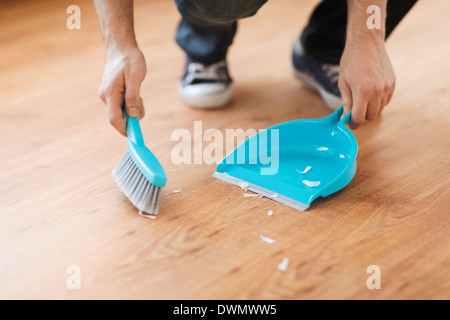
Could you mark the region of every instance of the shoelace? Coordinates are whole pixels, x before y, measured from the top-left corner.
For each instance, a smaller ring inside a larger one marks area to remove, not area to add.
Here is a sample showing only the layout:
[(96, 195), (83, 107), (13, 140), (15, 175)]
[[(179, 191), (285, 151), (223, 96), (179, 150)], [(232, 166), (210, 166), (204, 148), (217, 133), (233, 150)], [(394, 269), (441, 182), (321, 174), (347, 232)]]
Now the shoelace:
[(333, 83), (337, 83), (339, 78), (340, 65), (328, 64), (323, 64), (321, 67), (322, 69), (325, 73), (330, 79)]
[(187, 68), (188, 73), (185, 79), (188, 84), (196, 79), (209, 80), (223, 81), (227, 81), (226, 63), (223, 60), (216, 63), (209, 65), (205, 65), (201, 63), (197, 62), (190, 62)]

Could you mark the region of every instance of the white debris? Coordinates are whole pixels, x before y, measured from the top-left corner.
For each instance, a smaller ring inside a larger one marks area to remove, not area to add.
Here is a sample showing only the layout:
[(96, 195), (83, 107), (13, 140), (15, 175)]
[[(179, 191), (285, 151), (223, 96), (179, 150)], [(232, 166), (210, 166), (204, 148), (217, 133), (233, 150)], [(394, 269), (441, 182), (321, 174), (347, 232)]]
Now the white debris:
[(254, 194), (244, 193), (244, 197), (249, 198), (247, 197), (251, 197), (260, 196), (260, 195), (256, 193), (257, 194)]
[(295, 170), (301, 174), (306, 174), (312, 167), (311, 166), (307, 166), (303, 171), (297, 170)]
[(143, 217), (152, 219), (156, 219), (156, 215), (153, 215), (145, 213), (141, 211), (137, 212)]
[(166, 193), (166, 195), (175, 194), (173, 193), (178, 193), (182, 190), (179, 189), (177, 190), (173, 190), (172, 192)]
[(274, 215), (273, 214), (273, 211), (271, 210), (270, 210), (266, 213), (270, 216)]
[(266, 242), (270, 244), (276, 243), (274, 242), (276, 241), (272, 239), (264, 236), (262, 235), (260, 235), (261, 239)]
[(289, 263), (289, 259), (286, 257), (285, 256), (279, 265), (278, 264), (278, 269), (281, 271), (286, 271)]
[(249, 183), (243, 182), (239, 182), (239, 186), (246, 191), (247, 191), (248, 186), (249, 188)]
[(319, 185), (320, 185), (320, 181), (312, 181), (304, 180), (301, 182), (309, 187), (315, 187)]
[(277, 193), (267, 196), (260, 194), (260, 196), (259, 194), (260, 198), (266, 197), (271, 198), (275, 198), (279, 195)]

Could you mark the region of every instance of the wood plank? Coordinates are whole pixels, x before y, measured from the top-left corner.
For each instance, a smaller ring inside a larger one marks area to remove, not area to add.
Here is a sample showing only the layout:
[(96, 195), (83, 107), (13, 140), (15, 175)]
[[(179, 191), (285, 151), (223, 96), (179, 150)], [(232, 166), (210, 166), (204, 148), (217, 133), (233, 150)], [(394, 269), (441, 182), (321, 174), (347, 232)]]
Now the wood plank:
[[(354, 180), (343, 190), (325, 199), (318, 199), (308, 211), (301, 213), (266, 198), (244, 198), (240, 189), (211, 177), (215, 164), (175, 165), (170, 157), (176, 142), (170, 140), (173, 130), (184, 128), (192, 132), (195, 120), (202, 120), (203, 129), (260, 129), (292, 119), (324, 117), (330, 112), (316, 95), (300, 85), (291, 74), (289, 57), (293, 40), (299, 33), (316, 1), (273, 1), (266, 4), (255, 17), (242, 20), (229, 59), (236, 90), (231, 103), (222, 110), (202, 111), (187, 108), (176, 94), (175, 86), (183, 66), (183, 54), (172, 40), (179, 16), (171, 1), (136, 1), (136, 30), (140, 46), (147, 58), (149, 73), (141, 88), (148, 114), (142, 121), (143, 134), (151, 149), (161, 161), (169, 178), (164, 194), (179, 188), (181, 193), (162, 196), (160, 215), (154, 220), (142, 218), (115, 186), (111, 171), (125, 152), (125, 140), (107, 124), (105, 109), (97, 95), (103, 67), (104, 50), (93, 1), (78, 0), (82, 13), (82, 30), (68, 31), (65, 25), (67, 1), (3, 1), (0, 10), (0, 250), (0, 299), (398, 299), (450, 299), (450, 267), (449, 229), (450, 187), (449, 90), (450, 43), (442, 38), (450, 28), (448, 0), (433, 0), (418, 3), (388, 41), (388, 47), (398, 78), (394, 99), (380, 118), (354, 131), (359, 143), (358, 170)], [(381, 266), (382, 290), (368, 290), (366, 268), (371, 265)], [(66, 268), (76, 264), (81, 270), (81, 290), (68, 290)], [(276, 268), (285, 256), (291, 261), (285, 273)], [(275, 239), (275, 244), (267, 244), (260, 239), (260, 234)]]

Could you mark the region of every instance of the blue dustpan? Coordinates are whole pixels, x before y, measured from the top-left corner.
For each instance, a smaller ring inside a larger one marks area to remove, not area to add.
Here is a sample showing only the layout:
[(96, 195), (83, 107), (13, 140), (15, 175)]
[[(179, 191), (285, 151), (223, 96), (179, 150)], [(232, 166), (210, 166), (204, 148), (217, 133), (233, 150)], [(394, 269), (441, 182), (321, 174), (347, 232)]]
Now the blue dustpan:
[(262, 195), (302, 211), (306, 210), (317, 197), (325, 197), (345, 187), (353, 178), (356, 172), (357, 140), (351, 131), (345, 126), (350, 120), (351, 112), (342, 117), (344, 107), (340, 108), (326, 118), (288, 121), (263, 130), (247, 139), (229, 154), (219, 163), (213, 176), (225, 181)]

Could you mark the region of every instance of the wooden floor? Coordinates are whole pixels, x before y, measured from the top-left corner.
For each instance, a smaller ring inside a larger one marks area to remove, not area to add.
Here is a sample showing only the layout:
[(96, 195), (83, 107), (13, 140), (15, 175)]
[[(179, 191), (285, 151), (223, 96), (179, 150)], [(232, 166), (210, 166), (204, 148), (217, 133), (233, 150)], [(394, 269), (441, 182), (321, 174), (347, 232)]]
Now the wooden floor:
[[(110, 172), (126, 151), (126, 140), (109, 126), (104, 106), (97, 95), (104, 62), (104, 50), (96, 14), (91, 0), (9, 1), (0, 3), (0, 298), (6, 299), (450, 299), (450, 41), (449, 0), (420, 1), (387, 42), (397, 76), (397, 88), (393, 99), (381, 118), (354, 131), (359, 143), (358, 169), (354, 180), (341, 192), (316, 202), (304, 214), (265, 198), (243, 198), (243, 190), (211, 177), (216, 165), (175, 165), (171, 159), (171, 150), (178, 143), (170, 140), (174, 129), (183, 128), (193, 131), (194, 120), (203, 120), (203, 129), (263, 128), (292, 119), (323, 117), (330, 114), (317, 95), (304, 88), (292, 77), (289, 58), (292, 42), (304, 25), (316, 1), (269, 1), (256, 16), (242, 21), (229, 57), (231, 71), (235, 81), (235, 94), (229, 106), (218, 111), (199, 111), (188, 108), (179, 99), (175, 87), (183, 66), (183, 54), (173, 40), (179, 17), (172, 1), (136, 1), (136, 29), (139, 43), (147, 59), (149, 73), (141, 89), (148, 113), (142, 122), (145, 139), (166, 170), (169, 181), (164, 193), (180, 188), (180, 193), (162, 196), (160, 215), (154, 220), (143, 218), (118, 189)], [(79, 4), (82, 15), (81, 30), (68, 30), (66, 8), (72, 4)], [(369, 265), (378, 265), (381, 270), (381, 290), (369, 290), (366, 285)], [(80, 267), (81, 288), (70, 290), (66, 284), (69, 266)], [(278, 271), (277, 266), (285, 256), (290, 260), (287, 271)], [(276, 240), (273, 245), (261, 241), (260, 234)]]

